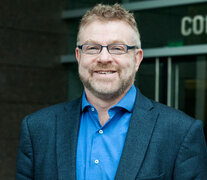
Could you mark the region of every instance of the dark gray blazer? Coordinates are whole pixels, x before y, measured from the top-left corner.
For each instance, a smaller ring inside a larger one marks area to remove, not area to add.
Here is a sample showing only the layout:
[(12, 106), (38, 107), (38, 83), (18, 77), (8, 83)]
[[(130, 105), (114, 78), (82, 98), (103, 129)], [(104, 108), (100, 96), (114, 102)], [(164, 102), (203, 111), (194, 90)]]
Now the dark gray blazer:
[[(137, 96), (124, 147), (118, 168), (116, 174), (116, 180), (170, 180), (207, 180), (207, 149), (203, 132), (203, 128), (201, 122), (190, 117), (181, 112), (150, 100), (144, 96), (137, 89)], [(76, 180), (76, 151), (80, 118), (81, 110), (81, 98), (73, 101), (52, 106), (41, 110), (28, 116), (24, 119), (21, 127), (20, 140), (18, 152), (16, 175), (16, 180), (72, 180)]]

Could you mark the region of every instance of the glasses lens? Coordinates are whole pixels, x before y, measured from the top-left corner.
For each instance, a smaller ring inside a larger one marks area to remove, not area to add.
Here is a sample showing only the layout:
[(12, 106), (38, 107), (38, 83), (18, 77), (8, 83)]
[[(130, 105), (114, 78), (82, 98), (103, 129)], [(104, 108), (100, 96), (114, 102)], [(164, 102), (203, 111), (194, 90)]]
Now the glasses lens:
[(84, 44), (82, 47), (82, 51), (87, 54), (96, 54), (100, 53), (101, 47), (100, 45), (96, 44)]
[(112, 54), (123, 54), (127, 53), (127, 46), (123, 44), (112, 44), (108, 46), (109, 52)]

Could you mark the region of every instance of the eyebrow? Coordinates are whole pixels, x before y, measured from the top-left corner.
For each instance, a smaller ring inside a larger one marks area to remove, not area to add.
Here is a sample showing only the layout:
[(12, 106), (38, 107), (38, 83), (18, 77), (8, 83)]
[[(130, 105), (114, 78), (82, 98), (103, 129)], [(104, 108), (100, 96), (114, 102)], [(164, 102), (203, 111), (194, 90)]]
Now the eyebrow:
[(96, 41), (92, 40), (88, 40), (83, 43), (84, 44), (98, 44)]
[[(106, 44), (128, 44), (126, 42), (118, 40), (113, 40), (109, 43)], [(88, 40), (83, 43), (84, 44), (102, 44), (98, 42), (93, 40)]]

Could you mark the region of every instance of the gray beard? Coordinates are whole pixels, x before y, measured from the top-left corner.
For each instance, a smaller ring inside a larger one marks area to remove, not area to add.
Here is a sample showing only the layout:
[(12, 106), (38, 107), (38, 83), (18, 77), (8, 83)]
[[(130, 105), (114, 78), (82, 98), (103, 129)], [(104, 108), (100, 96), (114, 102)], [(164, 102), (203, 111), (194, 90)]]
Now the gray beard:
[(134, 83), (135, 79), (135, 77), (136, 73), (132, 73), (128, 78), (128, 79), (121, 80), (120, 87), (119, 89), (113, 92), (105, 92), (101, 91), (103, 92), (98, 91), (92, 86), (91, 82), (79, 73), (80, 80), (81, 80), (84, 86), (85, 87), (93, 94), (97, 97), (103, 100), (110, 100), (118, 98), (118, 97), (124, 93), (125, 93), (126, 90)]

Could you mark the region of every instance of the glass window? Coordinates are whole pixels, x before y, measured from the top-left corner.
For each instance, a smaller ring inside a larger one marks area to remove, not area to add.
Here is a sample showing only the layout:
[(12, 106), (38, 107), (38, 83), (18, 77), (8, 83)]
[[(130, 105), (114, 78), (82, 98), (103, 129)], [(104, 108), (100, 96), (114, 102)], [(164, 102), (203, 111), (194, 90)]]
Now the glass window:
[(173, 84), (174, 93), (172, 93), (172, 97), (174, 100), (174, 106), (176, 105), (177, 107), (185, 112), (190, 115), (198, 119), (200, 119), (206, 122), (207, 122), (207, 110), (206, 112), (207, 106), (207, 56), (203, 56), (201, 55), (199, 56), (189, 56), (177, 57), (173, 58), (173, 72), (173, 77), (174, 77), (172, 82)]

